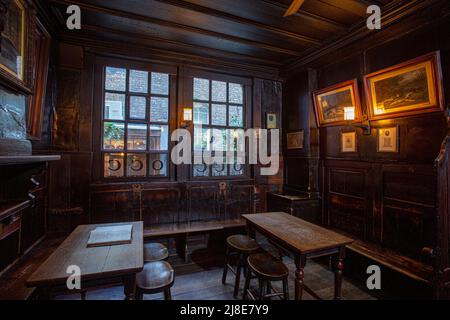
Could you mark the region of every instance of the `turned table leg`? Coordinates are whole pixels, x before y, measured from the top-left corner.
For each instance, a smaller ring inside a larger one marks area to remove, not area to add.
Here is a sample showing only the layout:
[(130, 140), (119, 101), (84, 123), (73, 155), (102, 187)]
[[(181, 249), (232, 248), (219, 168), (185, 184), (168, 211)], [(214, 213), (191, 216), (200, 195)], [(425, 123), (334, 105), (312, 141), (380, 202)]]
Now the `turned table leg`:
[(123, 277), (124, 288), (125, 300), (135, 300), (136, 279), (136, 275), (134, 274), (126, 276)]
[(342, 284), (342, 279), (343, 275), (344, 265), (343, 261), (345, 257), (345, 247), (343, 247), (342, 249), (341, 247), (336, 257), (336, 262), (335, 269), (336, 267), (335, 274), (335, 300), (341, 300)]
[(306, 264), (306, 256), (302, 255), (300, 255), (295, 257), (296, 272), (295, 273), (296, 280), (295, 283), (295, 300), (302, 300), (304, 285), (304, 268)]

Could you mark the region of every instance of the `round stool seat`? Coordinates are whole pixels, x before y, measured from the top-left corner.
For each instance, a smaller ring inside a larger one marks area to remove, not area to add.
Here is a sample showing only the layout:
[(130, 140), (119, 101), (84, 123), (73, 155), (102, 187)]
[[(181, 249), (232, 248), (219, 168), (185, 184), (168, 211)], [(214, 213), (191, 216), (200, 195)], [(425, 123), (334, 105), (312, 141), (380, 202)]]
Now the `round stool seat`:
[(144, 245), (144, 262), (152, 262), (159, 261), (167, 259), (169, 255), (167, 247), (159, 243), (147, 243), (145, 244)]
[(227, 238), (227, 242), (229, 246), (239, 251), (248, 253), (251, 252), (255, 251), (259, 249), (259, 246), (257, 242), (253, 239), (246, 235), (234, 235)]
[(271, 255), (267, 253), (257, 253), (259, 254), (254, 254), (248, 257), (247, 261), (250, 268), (257, 276), (258, 278), (262, 278), (270, 281), (274, 281), (281, 280), (288, 277), (289, 271), (287, 267), (280, 261)]
[(171, 265), (164, 261), (158, 261), (156, 262), (151, 262), (144, 265), (143, 271), (137, 274), (136, 279), (136, 283), (137, 291), (141, 293), (146, 293), (150, 294), (163, 291), (164, 289), (169, 288), (173, 285), (174, 279), (174, 271)]

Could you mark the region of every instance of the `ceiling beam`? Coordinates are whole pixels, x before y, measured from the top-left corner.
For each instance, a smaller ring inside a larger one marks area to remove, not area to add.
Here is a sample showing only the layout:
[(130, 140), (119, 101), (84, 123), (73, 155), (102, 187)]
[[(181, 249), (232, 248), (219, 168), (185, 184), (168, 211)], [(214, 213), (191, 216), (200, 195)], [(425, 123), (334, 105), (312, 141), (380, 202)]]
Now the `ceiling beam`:
[[(194, 27), (151, 17), (131, 13), (96, 5), (86, 3), (76, 0), (50, 0), (51, 2), (63, 5), (75, 4), (86, 10), (134, 20), (138, 20), (146, 23), (153, 24), (190, 32), (197, 34), (202, 34), (208, 36), (227, 40), (241, 44), (246, 45), (264, 50), (267, 50), (275, 53), (293, 56), (297, 57), (301, 55), (301, 51), (292, 50), (256, 41), (234, 36)], [(308, 43), (308, 47), (311, 47), (311, 43)], [(320, 41), (314, 44), (319, 45)]]
[[(293, 32), (273, 26), (269, 25), (230, 14), (222, 11), (181, 0), (154, 0), (156, 1), (168, 4), (175, 6), (185, 8), (194, 11), (203, 13), (207, 15), (231, 21), (242, 24), (247, 25), (269, 32), (273, 33), (281, 37), (287, 37), (310, 44), (316, 46), (322, 44), (321, 40), (310, 37)], [(282, 19), (282, 16), (279, 18)]]

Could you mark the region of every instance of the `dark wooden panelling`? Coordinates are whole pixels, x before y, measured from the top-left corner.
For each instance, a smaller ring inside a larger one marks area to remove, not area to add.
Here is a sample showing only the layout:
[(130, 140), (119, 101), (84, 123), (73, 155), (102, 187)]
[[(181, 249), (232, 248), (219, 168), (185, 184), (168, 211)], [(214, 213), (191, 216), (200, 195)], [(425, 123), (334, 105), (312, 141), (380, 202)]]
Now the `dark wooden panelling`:
[(180, 218), (180, 210), (182, 209), (181, 192), (178, 188), (168, 188), (166, 189), (144, 189), (142, 192), (142, 215), (145, 226), (150, 226), (162, 224), (179, 222)]

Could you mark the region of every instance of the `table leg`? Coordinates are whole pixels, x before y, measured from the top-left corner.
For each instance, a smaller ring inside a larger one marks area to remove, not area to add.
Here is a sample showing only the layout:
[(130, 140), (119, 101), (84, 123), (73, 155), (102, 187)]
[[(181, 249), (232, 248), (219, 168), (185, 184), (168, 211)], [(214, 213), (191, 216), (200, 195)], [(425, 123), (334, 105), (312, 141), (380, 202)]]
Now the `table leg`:
[(341, 247), (336, 257), (336, 262), (335, 269), (336, 267), (335, 274), (335, 300), (341, 300), (342, 285), (342, 281), (344, 266), (343, 260), (345, 259), (345, 247), (343, 247), (342, 249)]
[(126, 276), (123, 277), (124, 288), (125, 300), (133, 300), (135, 299), (136, 279), (136, 275), (134, 274)]
[(295, 259), (296, 270), (295, 275), (296, 280), (295, 285), (295, 300), (302, 300), (304, 285), (304, 268), (306, 264), (306, 256), (304, 255), (297, 255), (296, 254)]

